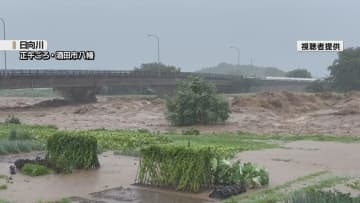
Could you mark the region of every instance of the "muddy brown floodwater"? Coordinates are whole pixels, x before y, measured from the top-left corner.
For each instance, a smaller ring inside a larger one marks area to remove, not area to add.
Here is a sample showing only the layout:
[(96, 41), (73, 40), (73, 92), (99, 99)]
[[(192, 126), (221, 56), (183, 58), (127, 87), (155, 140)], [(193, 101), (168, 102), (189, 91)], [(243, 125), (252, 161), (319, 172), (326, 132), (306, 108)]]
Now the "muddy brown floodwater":
[[(232, 114), (224, 125), (216, 125), (194, 126), (202, 132), (250, 132), (260, 134), (326, 134), (340, 136), (360, 136), (360, 92), (352, 92), (344, 94), (330, 93), (312, 94), (281, 92), (272, 93), (267, 92), (251, 95), (226, 95), (231, 106)], [(48, 101), (53, 98), (34, 98), (4, 97), (0, 98), (0, 121), (5, 119), (9, 115), (13, 114), (23, 122), (29, 124), (51, 124), (63, 129), (95, 129), (99, 128), (114, 129), (135, 129), (144, 128), (154, 131), (180, 131), (184, 129), (171, 127), (167, 121), (165, 115), (166, 109), (165, 100), (151, 96), (120, 96), (108, 97), (98, 96), (98, 103), (82, 104), (70, 104), (57, 101), (53, 102)]]
[[(208, 198), (209, 191), (198, 194), (180, 193), (181, 192), (159, 190), (152, 188), (137, 187), (132, 185), (135, 180), (138, 165), (138, 159), (133, 157), (113, 155), (112, 151), (100, 154), (99, 158), (102, 165), (99, 170), (87, 171), (78, 171), (71, 174), (67, 174), (63, 175), (55, 174), (32, 178), (19, 173), (13, 176), (14, 184), (8, 184), (8, 189), (0, 192), (0, 197), (16, 202), (32, 203), (38, 200), (54, 200), (66, 197), (71, 197), (75, 202), (81, 200), (88, 200), (112, 203), (120, 202), (141, 203), (169, 202), (178, 203), (202, 203), (215, 201)], [(284, 144), (281, 148), (256, 151), (251, 151), (239, 153), (235, 158), (244, 161), (249, 161), (265, 167), (269, 170), (270, 178), (270, 187), (280, 185), (292, 180), (317, 172), (326, 170), (331, 172), (336, 175), (345, 176), (360, 177), (360, 162), (357, 160), (360, 153), (360, 143), (343, 143), (327, 142), (298, 141)], [(14, 161), (18, 157), (35, 157), (37, 153), (26, 154), (7, 156), (0, 156), (0, 174), (9, 174), (9, 162)]]
[(269, 170), (270, 180), (270, 185), (274, 186), (283, 184), (294, 179), (313, 173), (321, 171), (328, 171), (339, 176), (343, 176), (360, 177), (360, 164), (359, 160), (360, 148), (360, 143), (344, 143), (326, 142), (304, 141), (298, 141), (289, 143), (283, 145), (282, 148), (276, 149), (269, 149), (257, 151), (251, 151), (243, 152), (237, 155), (236, 158), (243, 161), (249, 161), (265, 167)]
[[(3, 198), (12, 202), (25, 203), (33, 203), (39, 200), (58, 200), (66, 197), (74, 200), (87, 200), (108, 202), (148, 203), (163, 202), (186, 203), (203, 203), (213, 201), (207, 198), (208, 192), (197, 194), (192, 194), (158, 190), (154, 189), (137, 187), (132, 185), (135, 181), (138, 165), (138, 158), (114, 155), (111, 151), (99, 155), (99, 159), (101, 166), (99, 170), (81, 171), (76, 171), (70, 174), (53, 174), (37, 177), (31, 177), (18, 173), (12, 176), (13, 180), (13, 184), (7, 183), (8, 189), (0, 191), (0, 199)], [(14, 162), (18, 157), (27, 158), (33, 158), (40, 153), (29, 153), (9, 156), (0, 156), (0, 174), (9, 175), (9, 163)]]

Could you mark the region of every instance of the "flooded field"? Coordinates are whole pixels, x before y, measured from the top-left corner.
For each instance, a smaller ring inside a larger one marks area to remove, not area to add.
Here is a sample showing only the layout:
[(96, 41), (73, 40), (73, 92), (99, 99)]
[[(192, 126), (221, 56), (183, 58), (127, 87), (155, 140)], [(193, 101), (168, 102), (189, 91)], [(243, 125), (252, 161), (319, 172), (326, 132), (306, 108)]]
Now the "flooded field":
[[(209, 191), (198, 194), (185, 193), (165, 190), (160, 190), (155, 188), (141, 187), (134, 186), (138, 163), (138, 158), (115, 155), (111, 152), (106, 152), (99, 156), (101, 167), (99, 170), (87, 171), (76, 171), (70, 174), (53, 174), (34, 178), (25, 176), (20, 173), (13, 176), (13, 183), (8, 185), (8, 189), (0, 192), (0, 197), (5, 197), (9, 200), (15, 202), (27, 202), (31, 203), (40, 200), (54, 200), (66, 197), (76, 202), (115, 202), (152, 203), (159, 202), (188, 203), (198, 203), (217, 202), (208, 198)], [(239, 153), (235, 158), (244, 161), (250, 161), (268, 169), (270, 174), (270, 183), (269, 187), (275, 187), (284, 184), (289, 181), (314, 173), (321, 171), (328, 171), (336, 175), (343, 176), (360, 177), (360, 163), (356, 161), (357, 157), (360, 152), (360, 144), (354, 144), (326, 142), (297, 141), (285, 144), (280, 149), (271, 149)], [(0, 156), (0, 174), (9, 174), (9, 163), (18, 157), (32, 157), (43, 154), (39, 152), (18, 155)]]
[[(230, 119), (224, 125), (202, 126), (195, 126), (202, 132), (246, 132), (278, 134), (329, 134), (339, 136), (357, 136), (360, 132), (360, 126), (358, 121), (360, 117), (360, 96), (357, 92), (346, 95), (330, 94), (315, 95), (284, 93), (262, 93), (257, 95), (237, 96), (227, 96), (232, 105), (232, 113)], [(208, 198), (210, 191), (194, 194), (133, 185), (138, 171), (139, 159), (135, 157), (115, 155), (109, 151), (98, 155), (101, 166), (99, 170), (75, 171), (70, 174), (53, 174), (37, 177), (31, 177), (18, 173), (12, 176), (12, 183), (7, 183), (7, 189), (0, 191), (0, 199), (5, 199), (11, 202), (32, 203), (41, 200), (57, 200), (68, 197), (72, 202), (93, 203), (111, 202), (150, 203), (161, 202), (184, 203), (195, 203), (218, 202), (218, 200)], [(153, 132), (162, 131), (180, 131), (184, 129), (169, 126), (164, 115), (166, 109), (164, 100), (154, 97), (100, 97), (98, 103), (82, 104), (70, 104), (59, 101), (49, 101), (49, 98), (1, 98), (0, 105), (0, 120), (4, 120), (9, 115), (13, 114), (26, 124), (55, 125), (62, 130), (83, 130), (103, 128), (108, 129), (127, 129), (146, 128)], [(277, 148), (254, 151), (246, 151), (235, 155), (235, 160), (248, 161), (268, 169), (270, 176), (270, 188), (280, 186), (290, 181), (321, 171), (327, 171), (335, 175), (360, 178), (360, 162), (356, 161), (360, 152), (360, 143), (350, 143), (311, 141), (302, 141), (286, 142), (271, 140), (275, 143), (280, 143)], [(0, 156), (0, 175), (9, 175), (9, 165), (19, 158), (33, 158), (44, 155), (43, 151), (30, 153)], [(357, 190), (344, 189), (357, 196)], [(345, 186), (339, 188), (349, 188)]]
[[(95, 202), (93, 201), (116, 202), (153, 203), (158, 202), (162, 199), (166, 202), (183, 203), (189, 202), (192, 203), (204, 203), (211, 200), (207, 198), (208, 192), (194, 195), (190, 194), (157, 190), (146, 188), (140, 188), (133, 185), (136, 177), (138, 164), (138, 158), (115, 155), (111, 152), (104, 152), (99, 157), (101, 165), (100, 169), (96, 170), (82, 171), (76, 171), (70, 174), (53, 174), (37, 177), (31, 177), (18, 173), (12, 176), (13, 184), (7, 184), (8, 188), (5, 190), (0, 190), (0, 198), (5, 198), (9, 201), (23, 203), (33, 203), (39, 200), (58, 200), (63, 198), (78, 197), (71, 199), (82, 202)], [(14, 162), (17, 158), (32, 158), (44, 154), (39, 152), (37, 153), (32, 153), (4, 156), (0, 156), (0, 174), (9, 175), (9, 165)]]

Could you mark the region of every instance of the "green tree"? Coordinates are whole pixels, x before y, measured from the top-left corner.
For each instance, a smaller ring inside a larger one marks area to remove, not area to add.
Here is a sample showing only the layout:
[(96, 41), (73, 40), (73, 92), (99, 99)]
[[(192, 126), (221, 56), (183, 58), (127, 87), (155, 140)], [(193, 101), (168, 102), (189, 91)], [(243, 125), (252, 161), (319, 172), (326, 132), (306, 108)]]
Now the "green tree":
[(230, 112), (230, 108), (228, 103), (225, 98), (221, 97), (216, 94), (216, 89), (214, 84), (208, 82), (198, 77), (189, 77), (184, 80), (178, 85), (175, 96), (167, 100), (167, 110), (168, 108), (167, 116), (168, 120), (174, 125), (179, 126), (191, 125), (196, 124), (205, 124), (218, 122), (222, 122), (228, 119)]
[(141, 65), (140, 68), (135, 68), (134, 70), (138, 71), (142, 71), (159, 72), (157, 71), (164, 72), (180, 72), (180, 68), (174, 67), (176, 66), (161, 64), (163, 63), (146, 63)]
[(338, 53), (338, 59), (334, 60), (333, 64), (327, 68), (330, 72), (330, 80), (333, 88), (337, 90), (344, 91), (356, 90), (360, 90), (360, 47), (355, 48), (348, 48), (343, 51)]
[(310, 78), (312, 77), (310, 72), (305, 69), (295, 69), (286, 73), (286, 77), (304, 78)]

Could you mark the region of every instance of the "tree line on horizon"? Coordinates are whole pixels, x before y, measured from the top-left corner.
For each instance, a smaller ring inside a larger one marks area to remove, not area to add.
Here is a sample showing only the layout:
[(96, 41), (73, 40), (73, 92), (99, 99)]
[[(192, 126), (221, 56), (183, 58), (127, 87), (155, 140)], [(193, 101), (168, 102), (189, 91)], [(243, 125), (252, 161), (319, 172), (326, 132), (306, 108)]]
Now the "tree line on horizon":
[[(308, 86), (307, 90), (312, 92), (327, 91), (343, 91), (360, 90), (360, 47), (353, 47), (342, 50), (344, 51), (338, 53), (338, 57), (328, 68), (330, 75), (329, 77), (321, 80), (317, 80)], [(274, 67), (261, 67), (250, 65), (234, 65), (225, 63), (221, 63), (213, 67), (204, 68), (196, 72), (205, 73), (211, 73), (237, 75), (241, 75), (245, 77), (264, 77), (268, 76), (287, 77), (312, 78), (311, 74), (308, 70), (299, 68), (286, 72)], [(140, 68), (134, 68), (134, 70), (149, 71), (174, 72), (181, 72), (181, 69), (171, 65), (167, 65), (160, 63), (148, 63), (140, 65)]]

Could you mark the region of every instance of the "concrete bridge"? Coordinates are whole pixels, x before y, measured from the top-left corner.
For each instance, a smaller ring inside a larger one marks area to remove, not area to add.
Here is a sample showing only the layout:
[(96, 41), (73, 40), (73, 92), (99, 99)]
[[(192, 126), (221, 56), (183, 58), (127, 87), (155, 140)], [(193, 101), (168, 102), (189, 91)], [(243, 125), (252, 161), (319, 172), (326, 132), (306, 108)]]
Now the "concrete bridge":
[(191, 75), (198, 76), (215, 83), (219, 91), (228, 93), (240, 91), (240, 87), (238, 83), (241, 81), (241, 77), (237, 76), (213, 74), (190, 73), (184, 72), (179, 73), (173, 72), (155, 72), (133, 71), (88, 70), (30, 70), (11, 69), (13, 70), (0, 71), (0, 89), (12, 89), (35, 88), (52, 88), (57, 92), (58, 92), (65, 98), (71, 100), (96, 100), (95, 96), (103, 87), (116, 86), (144, 87), (151, 88), (155, 93), (160, 94), (168, 93), (174, 90), (178, 82)]
[[(226, 93), (258, 92), (263, 90), (268, 91), (277, 90), (290, 90), (301, 91), (309, 82), (289, 81), (271, 81), (263, 79), (245, 79), (239, 76), (215, 74), (198, 73), (188, 72), (155, 72), (133, 71), (92, 70), (55, 70), (11, 69), (13, 70), (0, 71), (0, 89), (46, 88), (52, 88), (66, 99), (80, 101), (89, 101), (96, 100), (96, 94), (103, 88), (115, 86), (119, 87), (144, 88), (150, 89), (154, 94), (168, 94), (174, 91), (178, 82), (191, 75), (198, 76), (215, 83), (219, 92)], [(293, 89), (286, 89), (290, 87)]]

